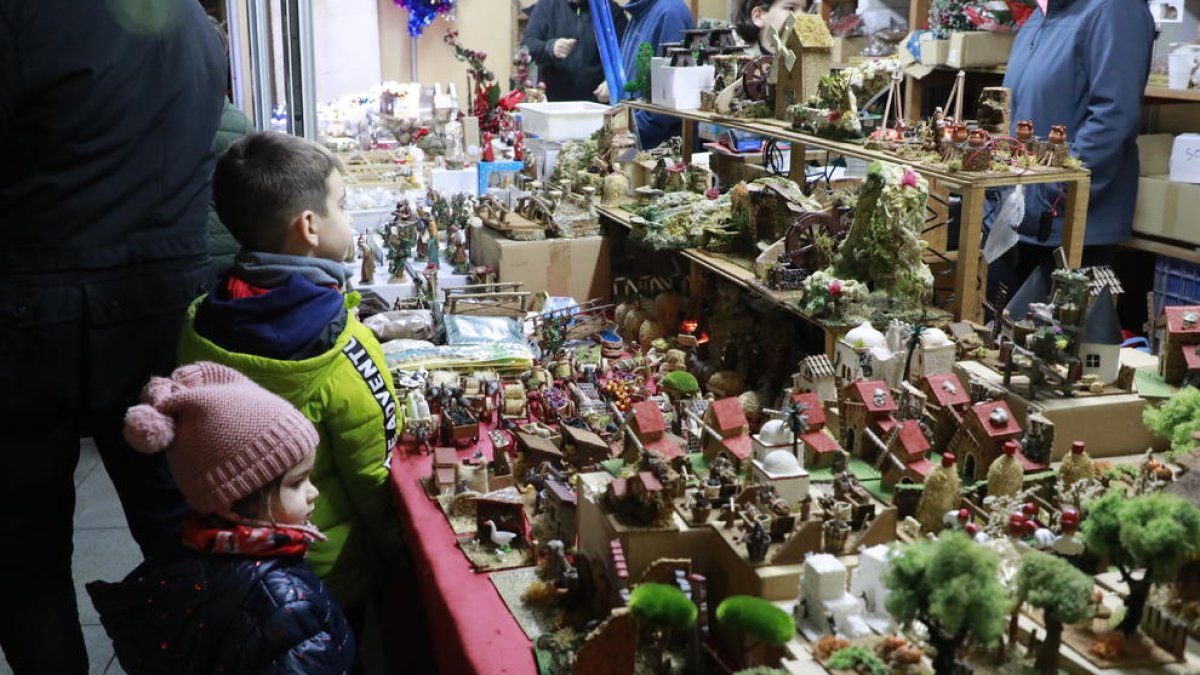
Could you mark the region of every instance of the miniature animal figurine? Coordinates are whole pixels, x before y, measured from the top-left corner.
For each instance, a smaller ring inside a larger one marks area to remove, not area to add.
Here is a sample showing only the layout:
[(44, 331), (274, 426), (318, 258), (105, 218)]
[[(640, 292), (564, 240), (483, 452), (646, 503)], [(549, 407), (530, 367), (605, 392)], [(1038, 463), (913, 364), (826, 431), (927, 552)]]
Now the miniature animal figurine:
[(517, 533), (498, 530), (493, 520), (488, 520), (483, 523), (488, 528), (490, 541), (499, 548), (506, 551), (510, 549), (512, 541), (517, 537)]
[(362, 257), (362, 261), (359, 285), (370, 285), (374, 283), (375, 269), (376, 265), (373, 251), (367, 243), (365, 239), (365, 235), (359, 235), (358, 240), (358, 246), (361, 252)]

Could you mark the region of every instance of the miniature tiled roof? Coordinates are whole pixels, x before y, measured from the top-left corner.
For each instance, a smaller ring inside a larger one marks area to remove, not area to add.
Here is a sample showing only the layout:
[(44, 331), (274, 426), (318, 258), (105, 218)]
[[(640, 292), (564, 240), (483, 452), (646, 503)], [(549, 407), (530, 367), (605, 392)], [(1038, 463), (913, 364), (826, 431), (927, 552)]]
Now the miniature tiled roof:
[[(1022, 430), (1007, 403), (1001, 400), (976, 404), (970, 409), (977, 418), (984, 431), (989, 437), (996, 438), (1012, 436), (1021, 434)], [(1004, 425), (995, 425), (991, 420), (992, 413), (1001, 408), (1008, 417)]]
[(875, 422), (881, 433), (886, 434), (896, 427), (897, 423), (894, 417), (889, 416), (876, 420)]
[(822, 453), (840, 451), (842, 446), (832, 437), (823, 431), (815, 431), (803, 434), (799, 437), (805, 445), (812, 448), (815, 453)]
[[(1167, 330), (1171, 333), (1200, 333), (1200, 306), (1168, 306), (1163, 310), (1167, 320)], [(1187, 314), (1195, 315), (1195, 320), (1190, 323), (1184, 320)]]
[(591, 444), (598, 446), (607, 446), (607, 443), (597, 434), (587, 429), (584, 429), (566, 424), (560, 426), (563, 436), (570, 436), (575, 443)]
[(561, 503), (572, 505), (577, 505), (576, 493), (570, 486), (548, 477), (545, 482), (547, 492)]
[[(887, 383), (881, 380), (858, 381), (853, 384), (869, 412), (893, 412), (898, 408), (892, 397)], [(876, 390), (882, 390), (881, 404), (876, 403)]]
[(615, 478), (608, 484), (608, 488), (613, 498), (619, 500), (625, 497), (628, 493), (628, 480), (624, 478)]
[(1029, 459), (1019, 448), (1014, 456), (1016, 460), (1022, 468), (1023, 472), (1027, 473), (1045, 470), (1048, 466)]
[(1187, 370), (1193, 370), (1200, 369), (1200, 346), (1194, 345), (1185, 345), (1182, 350)]
[(924, 457), (926, 452), (930, 449), (930, 444), (916, 420), (905, 420), (902, 424), (899, 439), (904, 458), (908, 461), (914, 461)]
[(927, 458), (923, 458), (908, 463), (905, 465), (907, 469), (912, 471), (923, 477), (928, 477), (931, 473), (935, 466), (933, 462)]
[(643, 401), (633, 405), (633, 414), (637, 424), (637, 431), (641, 434), (648, 434), (658, 432), (662, 432), (666, 430), (666, 420), (658, 404), (653, 401)]
[(538, 435), (525, 432), (517, 432), (518, 439), (526, 452), (561, 457), (562, 455), (561, 450), (551, 441)]
[(1103, 288), (1107, 287), (1113, 295), (1119, 295), (1125, 292), (1120, 281), (1111, 267), (1106, 265), (1097, 266), (1082, 268), (1080, 271), (1088, 275), (1091, 279), (1090, 289), (1091, 295), (1096, 296)]
[(456, 465), (458, 461), (457, 457), (457, 453), (454, 448), (444, 447), (438, 447), (434, 449), (434, 466), (443, 467)]
[(642, 471), (637, 474), (636, 479), (639, 480), (646, 491), (651, 492), (661, 491), (664, 488), (658, 478), (652, 473), (648, 471)]
[(801, 361), (800, 368), (801, 371), (807, 371), (808, 375), (812, 377), (831, 377), (835, 376), (835, 372), (829, 358), (824, 354), (815, 354), (807, 357)]
[(742, 406), (736, 397), (728, 397), (713, 402), (710, 408), (711, 414), (716, 430), (723, 433), (746, 427), (748, 423)]
[(792, 401), (802, 406), (808, 406), (802, 412), (806, 416), (808, 427), (812, 429), (818, 429), (826, 423), (826, 416), (823, 403), (819, 396), (811, 391), (799, 394), (792, 395)]
[(721, 444), (728, 452), (740, 461), (748, 459), (752, 453), (752, 440), (750, 434), (746, 433), (722, 439)]
[(934, 398), (937, 405), (944, 407), (966, 405), (971, 401), (967, 388), (962, 385), (961, 381), (954, 372), (930, 375), (923, 377), (927, 392)]
[(1083, 343), (1107, 345), (1120, 345), (1123, 341), (1119, 318), (1108, 287), (1103, 287), (1089, 305), (1084, 327)]
[(1019, 289), (1010, 299), (1005, 308), (1011, 320), (1023, 319), (1028, 312), (1028, 308), (1031, 303), (1044, 303), (1048, 301), (1050, 296), (1050, 288), (1048, 275), (1036, 267)]
[(643, 447), (646, 452), (654, 452), (658, 454), (668, 461), (684, 455), (686, 450), (670, 435), (665, 435), (660, 438), (653, 441), (643, 442)]

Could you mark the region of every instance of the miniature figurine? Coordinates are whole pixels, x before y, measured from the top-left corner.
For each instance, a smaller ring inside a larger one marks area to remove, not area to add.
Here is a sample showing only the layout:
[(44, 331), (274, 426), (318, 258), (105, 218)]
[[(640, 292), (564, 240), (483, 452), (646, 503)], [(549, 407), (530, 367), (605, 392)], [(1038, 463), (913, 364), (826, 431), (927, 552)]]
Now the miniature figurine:
[(452, 228), (449, 233), (448, 237), (452, 250), (450, 263), (453, 263), (455, 274), (466, 274), (470, 268), (467, 247), (467, 237), (465, 228)]
[(358, 246), (361, 252), (362, 257), (359, 284), (366, 286), (374, 283), (375, 267), (374, 253), (366, 240), (366, 234), (360, 234), (358, 238)]

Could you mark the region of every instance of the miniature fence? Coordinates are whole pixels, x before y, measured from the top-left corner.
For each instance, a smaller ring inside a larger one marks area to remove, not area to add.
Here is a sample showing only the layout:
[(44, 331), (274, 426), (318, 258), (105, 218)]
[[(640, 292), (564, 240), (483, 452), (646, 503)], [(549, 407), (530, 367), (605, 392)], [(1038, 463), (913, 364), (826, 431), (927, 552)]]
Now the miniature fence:
[(1147, 606), (1143, 614), (1141, 625), (1141, 630), (1159, 646), (1178, 660), (1184, 660), (1188, 638), (1188, 625), (1183, 621), (1168, 614), (1156, 606)]

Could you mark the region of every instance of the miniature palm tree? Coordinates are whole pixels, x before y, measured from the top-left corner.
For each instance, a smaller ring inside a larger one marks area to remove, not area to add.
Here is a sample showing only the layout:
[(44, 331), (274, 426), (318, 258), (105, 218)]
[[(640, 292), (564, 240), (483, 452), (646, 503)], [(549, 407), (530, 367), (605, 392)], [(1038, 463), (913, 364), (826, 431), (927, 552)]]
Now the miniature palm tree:
[(956, 653), (968, 638), (979, 644), (990, 644), (1002, 634), (1007, 601), (997, 575), (998, 561), (994, 552), (977, 544), (960, 532), (944, 532), (937, 540), (920, 542), (908, 547), (893, 560), (884, 582), (891, 592), (885, 606), (898, 623), (905, 624), (917, 619), (928, 628), (930, 644), (937, 650), (933, 663), (936, 675), (948, 675), (954, 671)]
[(654, 653), (657, 657), (656, 661), (661, 667), (664, 634), (669, 631), (686, 629), (695, 623), (698, 613), (696, 605), (678, 588), (671, 585), (652, 583), (642, 583), (634, 589), (630, 596), (628, 604), (631, 613), (638, 621), (651, 627), (654, 631)]
[(799, 436), (807, 431), (808, 421), (806, 413), (808, 406), (804, 404), (799, 404), (793, 401), (788, 404), (785, 413), (785, 421), (792, 435), (792, 454), (797, 456), (798, 450)]
[(786, 644), (795, 634), (795, 623), (788, 613), (768, 601), (752, 596), (738, 595), (729, 597), (718, 606), (716, 614), (718, 620), (721, 624), (757, 641), (779, 646)]
[(1042, 610), (1045, 622), (1046, 635), (1038, 651), (1035, 663), (1036, 670), (1047, 675), (1056, 675), (1058, 671), (1058, 661), (1064, 624), (1076, 623), (1088, 617), (1091, 613), (1090, 603), (1093, 589), (1092, 579), (1062, 558), (1039, 552), (1031, 552), (1021, 558), (1017, 579), (1017, 601), (1012, 613), (1015, 620), (1021, 604), (1025, 602)]
[[(1117, 568), (1129, 589), (1125, 602), (1125, 616), (1116, 629), (1129, 636), (1137, 631), (1152, 585), (1172, 580), (1186, 560), (1188, 554), (1200, 551), (1200, 509), (1174, 495), (1157, 492), (1129, 499), (1118, 492), (1110, 492), (1104, 496), (1090, 503), (1088, 515), (1081, 530), (1081, 538), (1091, 552), (1108, 559), (1111, 565)], [(1139, 568), (1143, 570), (1140, 578), (1134, 578), (1134, 572)]]
[(921, 324), (917, 324), (912, 329), (909, 337), (906, 343), (906, 349), (907, 351), (902, 381), (909, 382), (911, 371), (912, 359), (918, 347), (920, 346), (925, 326)]

